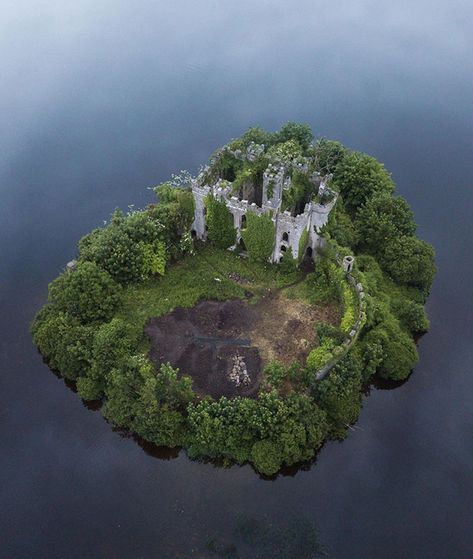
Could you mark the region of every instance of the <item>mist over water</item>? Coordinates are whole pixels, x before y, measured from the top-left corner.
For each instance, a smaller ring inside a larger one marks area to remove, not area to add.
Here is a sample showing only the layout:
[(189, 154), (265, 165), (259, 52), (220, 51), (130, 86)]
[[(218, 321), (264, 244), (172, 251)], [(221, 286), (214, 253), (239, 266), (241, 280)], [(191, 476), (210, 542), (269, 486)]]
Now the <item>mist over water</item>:
[[(241, 512), (280, 526), (301, 519), (316, 521), (320, 540), (333, 558), (470, 558), (473, 554), (471, 538), (473, 490), (472, 398), (473, 392), (472, 300), (473, 180), (472, 166), (473, 4), (468, 1), (296, 1), (224, 2), (220, 1), (128, 2), (123, 0), (64, 2), (4, 1), (0, 15), (0, 259), (0, 478), (0, 557), (197, 557), (209, 538), (232, 543)], [(148, 189), (182, 168), (196, 171), (214, 149), (255, 124), (274, 131), (288, 120), (308, 122), (317, 137), (326, 136), (383, 160), (415, 212), (421, 236), (436, 246), (438, 273), (428, 305), (432, 331), (420, 341), (420, 363), (407, 383), (393, 390), (371, 389), (356, 427), (343, 442), (326, 444), (314, 464), (271, 481), (261, 480), (249, 466), (224, 469), (188, 460), (183, 452), (157, 457), (114, 431), (43, 364), (30, 339), (27, 325), (47, 297), (47, 284), (74, 255), (78, 238), (107, 219), (114, 207), (143, 206), (154, 198)], [(241, 557), (254, 557), (254, 550), (241, 546)]]

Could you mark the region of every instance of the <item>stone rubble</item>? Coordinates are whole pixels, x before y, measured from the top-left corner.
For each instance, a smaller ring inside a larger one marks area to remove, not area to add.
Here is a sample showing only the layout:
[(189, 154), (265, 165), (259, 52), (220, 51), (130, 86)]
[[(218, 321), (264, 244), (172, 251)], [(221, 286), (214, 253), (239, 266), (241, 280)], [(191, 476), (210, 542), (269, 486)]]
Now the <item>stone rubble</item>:
[(251, 380), (243, 357), (237, 354), (232, 357), (233, 364), (232, 368), (229, 374), (229, 380), (233, 383), (238, 387), (242, 385), (247, 386), (250, 384)]

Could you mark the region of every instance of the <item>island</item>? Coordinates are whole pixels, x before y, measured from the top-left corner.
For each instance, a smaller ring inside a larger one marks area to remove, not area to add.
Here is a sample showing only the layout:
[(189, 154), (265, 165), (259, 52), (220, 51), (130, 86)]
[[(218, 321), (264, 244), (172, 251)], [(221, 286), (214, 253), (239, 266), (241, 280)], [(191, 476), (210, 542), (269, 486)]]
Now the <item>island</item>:
[(395, 186), (390, 174), (375, 158), (324, 138), (316, 140), (307, 124), (288, 123), (275, 133), (255, 127), (215, 151), (196, 176), (183, 171), (153, 189), (158, 199), (142, 210), (115, 210), (104, 227), (97, 228), (79, 241), (77, 256), (49, 286), (48, 301), (31, 322), (33, 341), (52, 370), (73, 383), (81, 399), (97, 402), (105, 418), (116, 427), (158, 446), (183, 447), (191, 458), (209, 460), (222, 465), (251, 463), (261, 475), (272, 476), (285, 467), (312, 459), (326, 439), (342, 439), (360, 414), (363, 390), (375, 380), (404, 381), (418, 361), (416, 341), (430, 327), (424, 308), (435, 273), (434, 248), (416, 236), (416, 224), (407, 200), (394, 194)]

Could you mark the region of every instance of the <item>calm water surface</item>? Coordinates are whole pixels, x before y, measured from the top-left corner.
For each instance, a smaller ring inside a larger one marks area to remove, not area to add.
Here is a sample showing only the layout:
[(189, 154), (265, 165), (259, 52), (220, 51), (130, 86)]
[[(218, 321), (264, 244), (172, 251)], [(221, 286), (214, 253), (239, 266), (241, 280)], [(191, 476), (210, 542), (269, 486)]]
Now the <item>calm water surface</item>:
[[(256, 557), (256, 549), (241, 544), (235, 532), (241, 514), (277, 528), (315, 521), (320, 540), (332, 558), (469, 558), (473, 556), (473, 430), (472, 259), (473, 221), (472, 165), (473, 7), (470, 1), (316, 1), (164, 2), (86, 1), (68, 2), (3, 1), (0, 17), (0, 363), (0, 556), (5, 558), (164, 557), (206, 557), (206, 542), (213, 538), (222, 545), (236, 544), (241, 557)], [(428, 305), (432, 329), (420, 342), (421, 361), (409, 381), (394, 390), (373, 389), (365, 399), (360, 421), (344, 442), (326, 444), (314, 464), (269, 481), (260, 479), (249, 466), (221, 469), (188, 460), (183, 452), (156, 453), (113, 431), (97, 411), (91, 410), (43, 364), (30, 339), (27, 325), (46, 297), (46, 285), (74, 255), (76, 240), (107, 217), (115, 207), (142, 206), (153, 198), (147, 189), (181, 168), (195, 171), (213, 149), (255, 124), (274, 130), (287, 120), (308, 121), (317, 135), (330, 137), (380, 158), (393, 173), (399, 192), (413, 205), (421, 235), (436, 246), (439, 270)]]

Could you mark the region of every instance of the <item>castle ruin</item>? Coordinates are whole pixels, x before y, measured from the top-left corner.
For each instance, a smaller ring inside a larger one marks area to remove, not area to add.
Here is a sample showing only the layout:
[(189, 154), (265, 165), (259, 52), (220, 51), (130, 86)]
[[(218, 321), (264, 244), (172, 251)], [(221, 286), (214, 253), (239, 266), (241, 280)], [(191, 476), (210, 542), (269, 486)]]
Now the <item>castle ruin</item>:
[[(207, 167), (192, 181), (192, 188), (195, 204), (195, 212), (192, 233), (193, 237), (205, 241), (207, 237), (205, 199), (210, 194), (224, 203), (232, 215), (236, 234), (236, 244), (241, 243), (241, 232), (246, 226), (246, 215), (250, 211), (258, 215), (269, 214), (275, 226), (274, 246), (270, 261), (278, 264), (290, 248), (295, 259), (301, 259), (305, 257), (314, 258), (317, 250), (322, 244), (321, 229), (327, 222), (329, 214), (336, 202), (337, 194), (327, 186), (331, 179), (331, 175), (322, 177), (318, 172), (309, 172), (311, 160), (307, 157), (300, 157), (295, 161), (272, 161), (263, 173), (261, 204), (236, 196), (231, 181), (219, 179), (213, 184), (206, 184)], [(306, 174), (314, 187), (317, 198), (306, 203), (302, 212), (295, 215), (289, 211), (282, 211), (283, 192), (291, 187), (291, 178), (290, 171), (294, 169)], [(244, 154), (238, 150), (231, 153), (235, 158), (252, 162), (264, 151), (264, 146), (252, 143)], [(305, 246), (301, 246), (301, 238), (307, 230)], [(227, 145), (222, 150), (229, 149)], [(299, 254), (300, 249), (305, 254)]]

